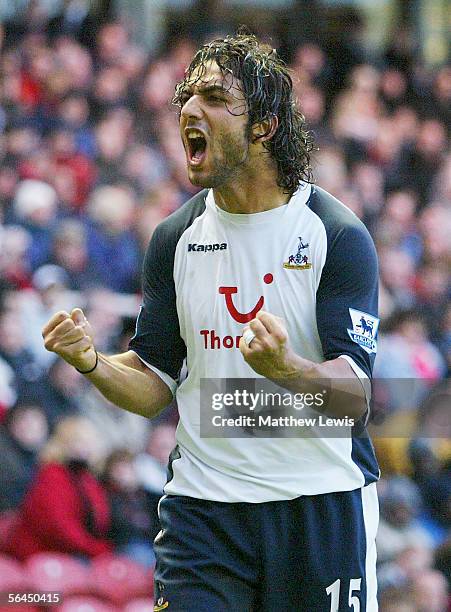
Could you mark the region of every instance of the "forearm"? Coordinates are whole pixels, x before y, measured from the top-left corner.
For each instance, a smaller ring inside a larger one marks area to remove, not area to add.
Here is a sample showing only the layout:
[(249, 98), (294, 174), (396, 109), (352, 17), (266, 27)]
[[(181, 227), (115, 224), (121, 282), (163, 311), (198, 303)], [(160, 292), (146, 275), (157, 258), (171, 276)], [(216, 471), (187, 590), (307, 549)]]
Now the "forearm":
[(314, 395), (319, 392), (326, 391), (326, 401), (321, 408), (315, 406), (315, 410), (336, 418), (348, 417), (357, 420), (363, 415), (367, 408), (365, 389), (362, 382), (345, 359), (340, 358), (320, 363), (310, 361), (292, 353), (289, 360), (290, 366), (284, 376), (274, 381), (279, 385), (295, 393), (310, 393)]
[(107, 356), (96, 352), (93, 340), (93, 331), (82, 310), (75, 307), (70, 315), (64, 311), (57, 312), (41, 331), (46, 349), (60, 355), (64, 360), (86, 376), (109, 401), (131, 412), (150, 418), (157, 415), (162, 409), (172, 401), (172, 394), (169, 388), (157, 374), (141, 362), (137, 354), (132, 351), (113, 356)]
[(112, 356), (106, 356), (100, 353), (97, 366), (94, 371), (84, 376), (102, 393), (107, 400), (126, 410), (150, 418), (155, 416), (172, 401), (172, 394), (168, 387), (159, 376), (142, 363), (135, 353), (131, 351), (123, 354)]

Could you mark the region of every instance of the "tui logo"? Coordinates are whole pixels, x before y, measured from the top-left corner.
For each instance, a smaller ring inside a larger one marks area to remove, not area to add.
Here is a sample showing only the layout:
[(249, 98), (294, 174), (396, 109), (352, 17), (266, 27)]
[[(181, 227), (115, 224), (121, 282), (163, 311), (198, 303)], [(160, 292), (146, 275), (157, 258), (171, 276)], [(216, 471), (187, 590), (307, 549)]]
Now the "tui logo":
[[(233, 302), (232, 296), (238, 292), (238, 288), (235, 286), (221, 286), (218, 290), (220, 294), (224, 295), (227, 309), (232, 318), (239, 323), (245, 324), (255, 318), (257, 313), (263, 308), (264, 300), (263, 296), (260, 297), (255, 305), (249, 312), (245, 313), (238, 311)], [(263, 278), (264, 284), (271, 284), (274, 279), (272, 273), (267, 273)]]

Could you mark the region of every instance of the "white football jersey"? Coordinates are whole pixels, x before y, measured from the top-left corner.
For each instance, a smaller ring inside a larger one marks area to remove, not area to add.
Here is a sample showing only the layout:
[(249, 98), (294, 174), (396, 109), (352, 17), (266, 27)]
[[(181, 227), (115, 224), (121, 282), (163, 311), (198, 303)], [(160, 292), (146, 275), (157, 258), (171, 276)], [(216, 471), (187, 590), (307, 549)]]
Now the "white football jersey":
[[(314, 436), (302, 438), (201, 437), (200, 379), (259, 378), (244, 360), (238, 345), (244, 326), (261, 309), (285, 319), (291, 347), (302, 357), (317, 363), (343, 356), (361, 379), (370, 377), (377, 346), (377, 258), (372, 240), (363, 224), (351, 211), (325, 191), (309, 184), (302, 184), (287, 204), (264, 212), (249, 214), (230, 214), (216, 206), (212, 190), (203, 190), (159, 225), (150, 242), (143, 266), (143, 302), (130, 348), (170, 386), (176, 396), (180, 417), (177, 433), (177, 447), (171, 456), (169, 480), (165, 487), (165, 493), (226, 502), (264, 502), (359, 488), (377, 480), (379, 473), (369, 436), (335, 438)], [(185, 362), (187, 377), (180, 381), (180, 371)]]

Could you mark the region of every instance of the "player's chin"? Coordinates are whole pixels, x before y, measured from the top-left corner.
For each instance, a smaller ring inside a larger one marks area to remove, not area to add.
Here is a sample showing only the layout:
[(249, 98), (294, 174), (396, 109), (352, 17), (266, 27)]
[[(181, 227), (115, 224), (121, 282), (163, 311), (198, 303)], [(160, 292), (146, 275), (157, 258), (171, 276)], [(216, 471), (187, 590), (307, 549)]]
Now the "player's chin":
[(190, 168), (188, 168), (188, 177), (191, 183), (196, 186), (204, 186), (203, 183), (202, 177), (201, 177), (199, 172), (194, 171)]
[(188, 177), (190, 181), (193, 185), (198, 186), (204, 188), (211, 188), (216, 186), (216, 182), (210, 174), (204, 170), (198, 169), (193, 169), (192, 167), (188, 167)]

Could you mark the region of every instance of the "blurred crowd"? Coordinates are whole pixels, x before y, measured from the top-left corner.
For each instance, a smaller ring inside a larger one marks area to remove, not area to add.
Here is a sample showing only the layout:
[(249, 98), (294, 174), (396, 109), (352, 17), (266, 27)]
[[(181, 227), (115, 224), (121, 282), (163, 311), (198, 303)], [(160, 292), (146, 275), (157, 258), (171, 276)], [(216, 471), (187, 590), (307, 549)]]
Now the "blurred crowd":
[[(109, 405), (76, 371), (43, 349), (40, 329), (56, 310), (82, 306), (95, 330), (98, 349), (109, 353), (126, 350), (140, 302), (140, 269), (144, 251), (155, 226), (196, 192), (187, 179), (184, 152), (179, 138), (177, 112), (169, 105), (176, 84), (200, 41), (181, 34), (151, 56), (134, 42), (119, 20), (90, 27), (64, 14), (51, 20), (28, 17), (0, 27), (0, 449), (0, 513), (16, 513), (2, 548), (22, 559), (39, 550), (60, 550), (86, 559), (114, 549), (152, 566), (151, 540), (158, 530), (156, 505), (165, 480), (165, 465), (174, 442), (176, 410), (172, 407), (156, 425)], [(296, 94), (319, 148), (314, 157), (315, 181), (345, 203), (365, 222), (375, 241), (380, 258), (380, 337), (375, 376), (395, 382), (381, 386), (375, 396), (374, 440), (383, 471), (380, 483), (381, 523), (378, 538), (381, 612), (444, 612), (451, 589), (451, 432), (449, 372), (451, 361), (451, 318), (449, 273), (451, 254), (451, 156), (448, 146), (451, 100), (451, 67), (428, 68), (396, 39), (376, 61), (355, 53), (345, 73), (325, 45), (301, 38), (284, 52), (293, 72)]]

